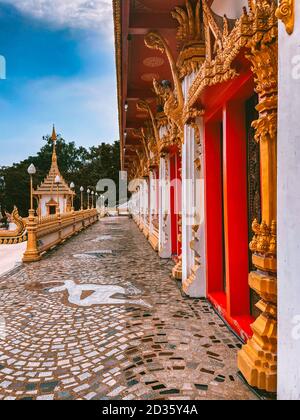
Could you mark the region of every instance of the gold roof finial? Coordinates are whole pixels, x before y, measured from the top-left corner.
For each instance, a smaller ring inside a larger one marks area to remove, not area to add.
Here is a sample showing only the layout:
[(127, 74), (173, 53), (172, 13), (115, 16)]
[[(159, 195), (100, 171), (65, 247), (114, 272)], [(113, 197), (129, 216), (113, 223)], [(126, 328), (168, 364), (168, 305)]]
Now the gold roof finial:
[(53, 164), (57, 165), (57, 161), (56, 148), (57, 136), (55, 128), (55, 126), (53, 123), (53, 127), (51, 139), (53, 142), (53, 147), (52, 160), (52, 164)]
[(51, 138), (53, 142), (56, 142), (57, 141), (57, 137), (54, 123), (53, 125), (53, 129)]

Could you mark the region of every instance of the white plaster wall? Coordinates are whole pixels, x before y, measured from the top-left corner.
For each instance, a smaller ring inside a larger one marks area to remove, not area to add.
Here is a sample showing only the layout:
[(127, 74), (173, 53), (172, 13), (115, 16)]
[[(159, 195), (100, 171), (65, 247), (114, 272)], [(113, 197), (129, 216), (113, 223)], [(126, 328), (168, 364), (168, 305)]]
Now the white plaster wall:
[[(47, 211), (47, 207), (46, 204), (51, 200), (57, 201), (57, 196), (53, 195), (54, 196), (45, 196), (40, 200), (41, 216), (44, 217), (48, 215)], [(60, 211), (61, 215), (63, 213), (65, 213), (67, 202), (67, 200), (63, 197), (59, 197)]]
[(296, 0), (296, 19), (295, 30), (292, 36), (288, 36), (283, 26), (280, 22), (279, 45), (279, 118), (278, 149), (278, 317), (279, 321), (278, 344), (278, 395), (280, 400), (300, 400), (300, 183), (300, 120), (299, 116), (300, 100), (300, 2)]

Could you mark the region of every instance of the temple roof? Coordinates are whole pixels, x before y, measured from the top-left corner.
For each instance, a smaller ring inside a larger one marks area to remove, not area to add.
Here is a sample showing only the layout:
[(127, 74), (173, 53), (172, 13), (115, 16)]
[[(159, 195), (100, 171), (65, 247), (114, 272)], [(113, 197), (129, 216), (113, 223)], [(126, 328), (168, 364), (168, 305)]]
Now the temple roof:
[[(167, 42), (174, 57), (177, 61), (179, 51), (177, 38), (178, 24), (172, 16), (172, 12), (176, 6), (186, 7), (186, 0), (113, 0), (116, 57), (118, 96), (119, 118), (121, 149), (121, 158), (122, 168), (126, 170), (132, 165), (136, 157), (136, 150), (143, 148), (140, 140), (135, 134), (135, 130), (143, 127), (149, 118), (148, 114), (139, 110), (137, 105), (140, 100), (147, 101), (155, 115), (157, 110), (157, 96), (153, 88), (153, 79), (161, 80), (172, 80), (171, 68), (165, 55), (160, 52), (146, 47), (145, 42), (145, 36), (150, 31), (159, 32)], [(207, 5), (211, 5), (213, 0), (207, 0)], [(190, 0), (195, 5), (198, 0)]]
[[(42, 183), (32, 194), (40, 196), (43, 195), (50, 195), (54, 194), (65, 195), (69, 195), (71, 196), (76, 194), (71, 190), (67, 183), (62, 176), (59, 170), (57, 160), (56, 147), (57, 135), (54, 126), (51, 138), (53, 142), (53, 147), (52, 162), (50, 170), (47, 176)], [(58, 185), (54, 182), (57, 176), (61, 177), (60, 178), (60, 182)]]

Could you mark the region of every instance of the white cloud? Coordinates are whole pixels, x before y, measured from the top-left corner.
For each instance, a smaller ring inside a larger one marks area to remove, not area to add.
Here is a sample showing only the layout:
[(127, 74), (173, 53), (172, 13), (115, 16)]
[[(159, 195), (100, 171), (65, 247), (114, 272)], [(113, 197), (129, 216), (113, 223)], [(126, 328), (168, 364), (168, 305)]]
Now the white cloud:
[(0, 4), (2, 3), (11, 4), (21, 12), (37, 19), (46, 21), (55, 26), (62, 27), (89, 29), (100, 31), (104, 33), (109, 37), (112, 38), (112, 0), (0, 0)]
[(22, 112), (15, 113), (12, 120), (12, 113), (7, 109), (2, 110), (0, 124), (0, 146), (6, 153), (0, 157), (0, 166), (4, 164), (10, 164), (25, 158), (31, 154), (35, 154), (43, 144), (42, 136), (49, 133), (54, 122), (58, 131), (68, 141), (74, 140), (77, 145), (87, 146), (98, 145), (100, 141), (111, 142), (118, 139), (117, 101), (114, 78), (109, 77), (83, 79), (77, 78), (70, 79), (56, 78), (47, 78), (26, 82), (18, 92), (18, 99), (22, 104)]

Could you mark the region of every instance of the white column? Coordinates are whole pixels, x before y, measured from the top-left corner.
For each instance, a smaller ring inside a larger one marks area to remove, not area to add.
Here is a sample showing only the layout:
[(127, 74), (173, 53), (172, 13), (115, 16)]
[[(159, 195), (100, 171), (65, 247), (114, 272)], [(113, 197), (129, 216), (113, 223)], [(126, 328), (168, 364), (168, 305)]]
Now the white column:
[(300, 121), (299, 117), (300, 99), (300, 50), (299, 46), (300, 34), (300, 1), (295, 1), (296, 14), (295, 31), (290, 37), (286, 32), (284, 26), (280, 22), (279, 41), (279, 121), (278, 144), (278, 328), (278, 393), (279, 399), (300, 400), (300, 188), (299, 184), (300, 176)]
[(195, 218), (195, 224), (200, 227), (194, 235), (194, 255), (195, 259), (190, 268), (194, 276), (194, 280), (189, 287), (188, 292), (189, 296), (194, 297), (206, 297), (207, 293), (206, 280), (206, 236), (205, 213), (205, 201), (204, 178), (204, 163), (203, 156), (204, 126), (203, 118), (200, 118), (196, 121), (199, 128), (200, 136), (200, 144), (197, 144), (195, 137), (193, 143), (193, 153), (194, 161), (200, 158), (201, 165), (199, 171), (194, 164), (194, 177), (195, 179), (193, 183), (194, 202), (195, 208), (194, 212)]
[(144, 179), (143, 182), (143, 220), (144, 229), (143, 231), (144, 233), (148, 238), (149, 234), (149, 181), (148, 179)]
[(142, 227), (146, 226), (145, 225), (145, 183), (146, 182), (142, 181), (141, 186), (141, 217)]
[(185, 134), (184, 132), (185, 139), (183, 147), (182, 160), (182, 238), (182, 277), (183, 283), (191, 274), (191, 269), (193, 265), (195, 256), (193, 251), (190, 246), (190, 244), (193, 238), (192, 228), (195, 223), (195, 204), (194, 199), (195, 175), (193, 154), (194, 130), (189, 126), (185, 126)]
[(160, 191), (159, 196), (160, 196), (159, 223), (159, 254), (161, 258), (171, 258), (172, 253), (171, 246), (171, 225), (170, 202), (170, 162), (169, 155), (165, 157), (160, 159), (160, 174), (159, 187)]
[(150, 197), (150, 204), (149, 227), (150, 234), (151, 236), (154, 232), (153, 220), (155, 216), (156, 210), (156, 194), (155, 185), (156, 181), (154, 173), (151, 170), (149, 179)]
[[(202, 146), (197, 143), (194, 128), (186, 124), (184, 131), (184, 141), (182, 155), (182, 275), (183, 289), (185, 293), (192, 297), (206, 297), (206, 272), (205, 257), (206, 253), (205, 246), (206, 242), (205, 233), (205, 215), (204, 210), (205, 206), (204, 195), (204, 180), (203, 161), (201, 163), (201, 172), (196, 168), (195, 161), (199, 156), (203, 159), (201, 152)], [(196, 75), (192, 74), (184, 79), (183, 86), (184, 93), (186, 98)], [(199, 127), (201, 143), (203, 141), (204, 130), (202, 119), (198, 119), (197, 123)], [(193, 229), (193, 225), (199, 225), (198, 231), (194, 234)], [(194, 250), (190, 245), (192, 240), (194, 240)]]

